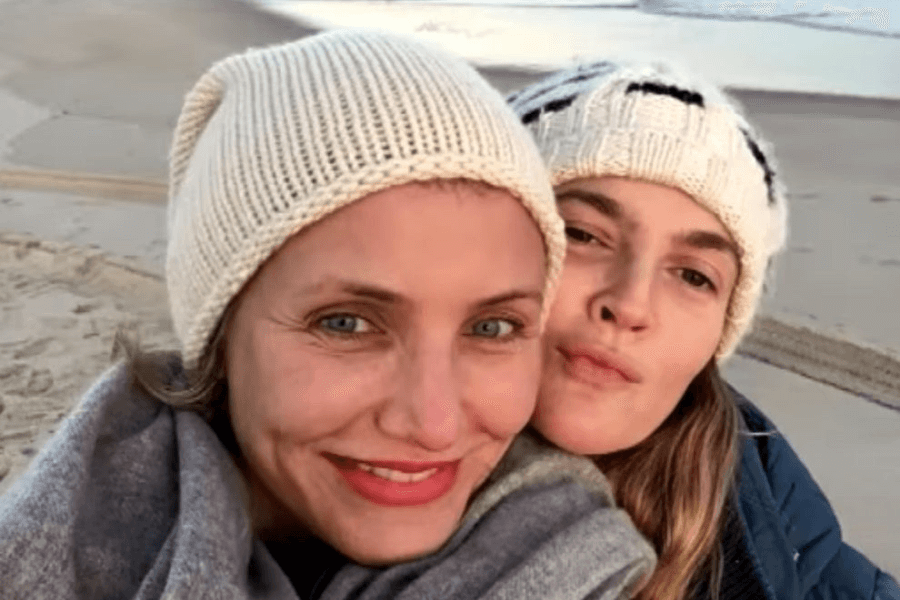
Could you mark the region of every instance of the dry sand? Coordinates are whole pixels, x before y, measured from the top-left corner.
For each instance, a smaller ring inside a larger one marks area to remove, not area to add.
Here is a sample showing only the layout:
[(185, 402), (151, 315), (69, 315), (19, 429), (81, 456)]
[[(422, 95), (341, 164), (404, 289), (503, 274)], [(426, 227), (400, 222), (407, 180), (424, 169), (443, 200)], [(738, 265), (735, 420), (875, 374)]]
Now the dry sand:
[(131, 261), (111, 258), (98, 251), (64, 244), (40, 241), (27, 236), (0, 234), (0, 410), (0, 494), (12, 482), (97, 375), (109, 366), (113, 335), (119, 326), (137, 332), (149, 347), (174, 347), (163, 284), (160, 276)]
[[(120, 324), (137, 327), (150, 346), (173, 347), (161, 274), (166, 147), (183, 94), (212, 60), (248, 46), (271, 43), (309, 33), (303, 27), (253, 10), (233, 0), (131, 0), (116, 4), (100, 0), (0, 0), (0, 407), (0, 494), (10, 485), (89, 384), (108, 365), (113, 333)], [(897, 172), (900, 107), (899, 101), (733, 90), (750, 115), (777, 148), (792, 194), (792, 238), (780, 271), (776, 296), (764, 311), (770, 317), (744, 347), (746, 354), (900, 407), (900, 320), (893, 317), (900, 292), (900, 243), (895, 224), (900, 221), (900, 179)], [(875, 555), (894, 571), (900, 568), (900, 552), (889, 550), (900, 530), (860, 528), (856, 540), (871, 536)], [(516, 89), (538, 74), (492, 67), (483, 71), (501, 91)], [(784, 400), (811, 412), (818, 393), (789, 389)], [(880, 445), (893, 453), (876, 458), (900, 464), (894, 445)], [(896, 484), (880, 492), (889, 503), (900, 495)], [(760, 383), (753, 398), (783, 389)], [(843, 514), (860, 509), (848, 499)], [(840, 482), (845, 463), (829, 481)], [(825, 453), (828, 446), (810, 446), (812, 452)], [(897, 419), (896, 413), (885, 411), (885, 419)]]

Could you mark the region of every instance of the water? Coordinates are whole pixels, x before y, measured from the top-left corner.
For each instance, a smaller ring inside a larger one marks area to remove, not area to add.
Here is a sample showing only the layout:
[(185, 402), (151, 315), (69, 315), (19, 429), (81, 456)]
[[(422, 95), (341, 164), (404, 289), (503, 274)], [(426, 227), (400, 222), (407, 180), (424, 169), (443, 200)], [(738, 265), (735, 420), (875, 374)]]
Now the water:
[[(739, 20), (765, 20), (778, 21), (800, 26), (816, 27), (878, 35), (900, 36), (900, 5), (894, 0), (579, 0), (406, 0), (400, 3), (413, 5), (436, 4), (464, 6), (493, 6), (515, 8), (537, 7), (572, 8), (631, 8), (650, 13), (700, 18)], [(273, 0), (262, 4), (284, 4), (286, 0)], [(892, 15), (892, 8), (899, 14)]]
[(664, 14), (705, 18), (748, 20), (768, 20), (784, 22), (789, 24), (879, 35), (900, 36), (900, 14), (892, 15), (892, 9), (899, 9), (896, 0), (714, 0), (642, 0), (639, 7), (642, 11)]
[(900, 4), (893, 0), (597, 0), (552, 2), (548, 0), (423, 0), (361, 1), (250, 0), (264, 9), (324, 30), (336, 27), (374, 27), (423, 37), (480, 65), (510, 66), (540, 70), (553, 70), (589, 60), (620, 56), (633, 58), (664, 57), (723, 86), (767, 90), (900, 98), (900, 17), (891, 14), (892, 8), (900, 12)]

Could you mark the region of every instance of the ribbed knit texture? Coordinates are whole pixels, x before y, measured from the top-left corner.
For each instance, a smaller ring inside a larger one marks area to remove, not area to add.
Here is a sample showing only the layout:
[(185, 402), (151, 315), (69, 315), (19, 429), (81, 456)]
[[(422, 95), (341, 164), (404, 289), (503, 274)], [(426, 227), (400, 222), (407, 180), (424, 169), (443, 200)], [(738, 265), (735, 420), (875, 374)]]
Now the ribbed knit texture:
[(169, 236), (166, 270), (172, 316), (186, 365), (195, 365), (226, 306), (259, 267), (287, 238), (346, 204), (390, 187), (416, 181), (464, 178), (506, 189), (521, 200), (544, 235), (548, 269), (545, 312), (564, 256), (565, 241), (545, 169), (532, 139), (499, 95), (464, 61), (421, 43), (390, 34), (369, 31), (341, 30), (229, 57), (214, 65), (188, 94), (176, 128), (170, 159)]
[[(585, 459), (519, 437), (497, 467), (496, 474), (475, 495), (485, 510), (466, 513), (458, 529), (436, 553), (382, 570), (349, 563), (321, 590), (341, 561), (339, 556), (323, 554), (307, 562), (303, 554), (315, 551), (313, 543), (274, 544), (274, 558), (256, 534), (242, 492), (243, 480), (233, 459), (209, 424), (194, 412), (172, 409), (136, 386), (126, 366), (119, 363), (96, 382), (23, 474), (0, 499), (0, 598), (51, 600), (117, 599), (154, 600), (311, 600), (304, 592), (330, 600), (472, 600), (583, 600), (615, 600), (655, 567), (655, 554), (625, 513), (615, 505), (604, 476)], [(178, 388), (181, 368), (171, 359), (173, 387)]]
[(742, 252), (739, 277), (730, 301), (725, 327), (716, 354), (720, 363), (730, 356), (750, 326), (760, 298), (771, 258), (784, 246), (787, 224), (787, 206), (783, 187), (775, 173), (774, 159), (735, 106), (717, 89), (678, 74), (665, 65), (626, 66), (605, 61), (558, 73), (509, 97), (513, 109), (532, 130), (551, 173), (554, 185), (581, 178), (609, 176), (627, 177), (678, 188), (718, 217)]

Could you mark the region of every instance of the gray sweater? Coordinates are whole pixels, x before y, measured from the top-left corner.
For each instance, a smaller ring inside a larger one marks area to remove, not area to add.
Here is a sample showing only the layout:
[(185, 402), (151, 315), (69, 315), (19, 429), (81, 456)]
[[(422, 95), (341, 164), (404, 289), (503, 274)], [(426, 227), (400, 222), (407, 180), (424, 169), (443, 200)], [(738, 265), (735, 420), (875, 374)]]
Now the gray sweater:
[[(0, 598), (107, 599), (297, 599), (297, 595), (283, 569), (302, 569), (305, 565), (279, 563), (254, 533), (242, 497), (238, 470), (213, 430), (197, 414), (168, 407), (132, 387), (124, 366), (111, 368), (89, 391), (23, 475), (0, 500)], [(382, 570), (349, 564), (340, 569), (323, 592), (323, 600), (412, 598), (473, 599), (617, 599), (655, 565), (655, 555), (624, 512), (614, 507), (607, 482), (589, 461), (569, 456), (522, 435), (472, 503), (455, 535), (435, 555)]]

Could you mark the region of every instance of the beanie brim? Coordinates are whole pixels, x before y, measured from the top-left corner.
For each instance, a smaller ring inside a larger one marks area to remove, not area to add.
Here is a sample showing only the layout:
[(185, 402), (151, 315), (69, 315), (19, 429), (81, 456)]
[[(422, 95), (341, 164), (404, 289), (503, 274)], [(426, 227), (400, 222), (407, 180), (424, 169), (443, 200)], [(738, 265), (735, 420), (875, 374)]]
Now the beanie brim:
[(564, 236), (562, 220), (547, 218), (546, 191), (512, 176), (505, 164), (490, 158), (461, 156), (457, 154), (414, 157), (373, 166), (353, 173), (320, 189), (303, 204), (294, 206), (256, 231), (254, 243), (238, 247), (233, 255), (219, 258), (226, 264), (241, 265), (239, 269), (223, 270), (224, 276), (217, 279), (188, 323), (183, 334), (182, 358), (187, 367), (195, 366), (214, 334), (215, 329), (227, 307), (270, 257), (293, 236), (338, 210), (370, 195), (404, 184), (458, 178), (484, 183), (509, 191), (522, 203), (541, 231), (547, 258), (547, 276), (544, 291), (546, 313), (562, 268), (565, 254)]

